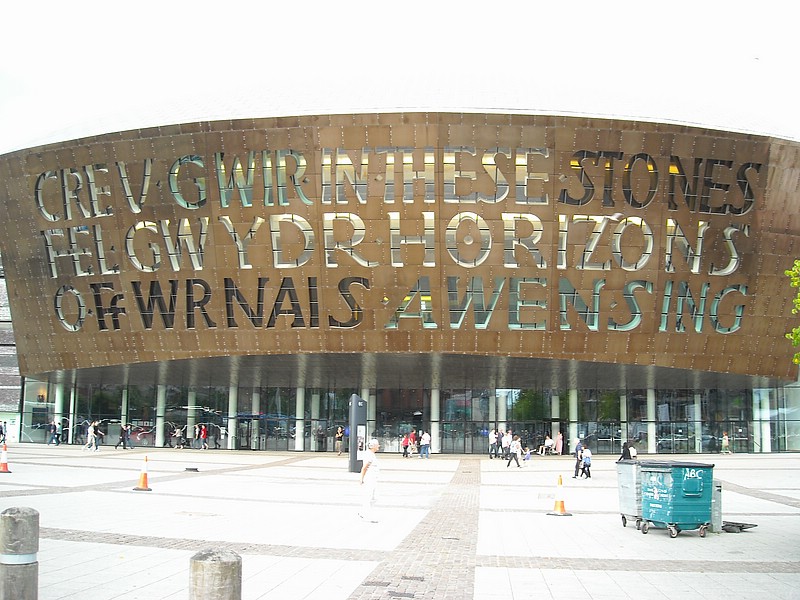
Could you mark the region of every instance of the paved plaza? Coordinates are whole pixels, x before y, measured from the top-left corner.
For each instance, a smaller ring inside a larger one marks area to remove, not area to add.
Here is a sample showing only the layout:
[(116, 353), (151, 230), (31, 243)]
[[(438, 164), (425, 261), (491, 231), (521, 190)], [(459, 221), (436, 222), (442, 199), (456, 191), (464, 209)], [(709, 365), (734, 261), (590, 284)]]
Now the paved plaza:
[[(522, 468), (480, 456), (433, 455), (430, 461), (383, 453), (376, 524), (359, 519), (359, 475), (348, 471), (348, 458), (331, 453), (245, 452), (139, 448), (125, 451), (106, 446), (98, 453), (82, 452), (80, 447), (21, 444), (7, 447), (8, 473), (0, 473), (0, 510), (27, 506), (40, 512), (39, 599), (188, 599), (191, 556), (205, 549), (231, 550), (242, 557), (244, 600), (476, 599), (480, 600), (754, 598), (759, 600), (800, 599), (800, 455), (714, 455), (657, 457), (715, 464), (714, 478), (722, 483), (722, 519), (758, 525), (739, 533), (710, 533), (702, 539), (696, 530), (682, 532), (673, 540), (664, 529), (651, 529), (645, 536), (631, 523), (621, 526), (615, 457), (595, 456), (591, 480), (573, 480), (571, 457), (536, 457)], [(145, 467), (150, 491), (137, 491)], [(560, 500), (569, 516), (552, 516)]]

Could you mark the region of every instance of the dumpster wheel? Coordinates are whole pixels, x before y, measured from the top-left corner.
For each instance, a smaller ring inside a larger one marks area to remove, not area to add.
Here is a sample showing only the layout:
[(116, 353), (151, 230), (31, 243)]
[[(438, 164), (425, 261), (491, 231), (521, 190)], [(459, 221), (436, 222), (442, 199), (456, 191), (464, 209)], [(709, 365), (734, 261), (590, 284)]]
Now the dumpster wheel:
[(627, 520), (625, 515), (622, 515), (621, 518), (622, 522), (622, 526), (625, 527), (627, 526)]
[(649, 522), (647, 521), (643, 521), (641, 525), (641, 530), (642, 534), (647, 534), (649, 530)]
[(706, 525), (701, 525), (699, 529), (699, 534), (701, 538), (702, 538), (706, 537), (707, 527)]
[(668, 528), (670, 538), (676, 538), (680, 530), (677, 526), (670, 525)]
[(640, 529), (642, 524), (642, 520), (637, 518), (636, 523), (636, 529), (638, 530)]

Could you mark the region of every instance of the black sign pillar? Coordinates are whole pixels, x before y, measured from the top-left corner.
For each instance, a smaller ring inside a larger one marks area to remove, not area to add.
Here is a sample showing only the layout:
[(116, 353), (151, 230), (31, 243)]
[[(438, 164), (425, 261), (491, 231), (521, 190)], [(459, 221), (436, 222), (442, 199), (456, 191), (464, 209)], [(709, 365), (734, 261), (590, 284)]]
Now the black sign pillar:
[(362, 465), (362, 460), (363, 454), (366, 450), (367, 441), (366, 437), (367, 433), (367, 401), (360, 398), (357, 394), (353, 394), (350, 399), (349, 404), (349, 472), (360, 472)]

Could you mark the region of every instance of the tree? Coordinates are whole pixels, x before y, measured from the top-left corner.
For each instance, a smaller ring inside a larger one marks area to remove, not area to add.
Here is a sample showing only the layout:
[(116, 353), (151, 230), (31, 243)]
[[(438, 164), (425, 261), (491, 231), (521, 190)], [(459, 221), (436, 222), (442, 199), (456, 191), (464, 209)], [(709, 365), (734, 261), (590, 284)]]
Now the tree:
[[(790, 281), (790, 285), (794, 288), (800, 287), (800, 260), (795, 260), (791, 269), (785, 271), (785, 275), (789, 277)], [(792, 328), (791, 332), (785, 334), (785, 337), (791, 341), (793, 346), (797, 347), (800, 343), (800, 326)], [(793, 305), (792, 314), (797, 314), (800, 310), (800, 292), (798, 292), (793, 299)], [(800, 365), (800, 352), (796, 352), (793, 357), (793, 362)]]
[(520, 391), (513, 406), (513, 419), (517, 422), (539, 420), (545, 420), (550, 415), (545, 409), (545, 400), (544, 395), (539, 391), (530, 389), (526, 389)]

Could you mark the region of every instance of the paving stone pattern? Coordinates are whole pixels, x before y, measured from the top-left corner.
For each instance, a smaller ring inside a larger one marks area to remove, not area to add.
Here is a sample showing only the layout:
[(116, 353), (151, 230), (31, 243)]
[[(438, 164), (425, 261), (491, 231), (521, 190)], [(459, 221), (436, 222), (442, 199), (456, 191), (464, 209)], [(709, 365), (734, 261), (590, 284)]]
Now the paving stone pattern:
[[(706, 457), (718, 463), (715, 475), (725, 490), (723, 512), (730, 520), (758, 523), (758, 527), (739, 534), (710, 534), (704, 540), (690, 530), (673, 540), (662, 530), (643, 535), (631, 525), (620, 527), (614, 457), (596, 457), (592, 480), (571, 480), (572, 460), (568, 457), (542, 457), (518, 469), (479, 456), (435, 456), (429, 461), (382, 456), (378, 523), (366, 523), (355, 517), (359, 505), (358, 474), (347, 472), (346, 458), (329, 454), (212, 452), (142, 449), (89, 455), (74, 449), (27, 445), (14, 447), (10, 473), (0, 477), (0, 508), (31, 505), (41, 512), (40, 600), (92, 597), (96, 600), (186, 600), (189, 558), (205, 544), (199, 535), (215, 523), (213, 549), (237, 552), (244, 563), (243, 600), (389, 600), (405, 598), (447, 600), (545, 600), (566, 597), (599, 598), (715, 598), (800, 599), (800, 559), (797, 554), (800, 525), (800, 457), (791, 455)], [(149, 454), (151, 492), (133, 491), (143, 458)], [(571, 517), (548, 516), (557, 495), (565, 492)], [(255, 515), (252, 528), (278, 533), (256, 537), (244, 524)], [(354, 531), (359, 541), (336, 545)], [(555, 490), (553, 483), (564, 473), (564, 489)]]

